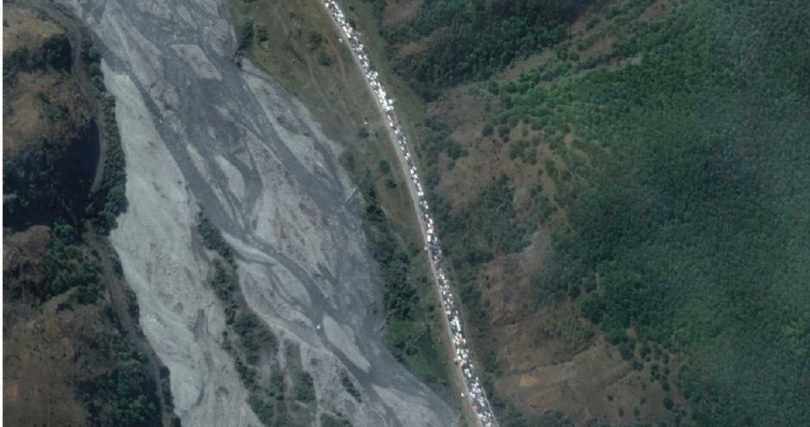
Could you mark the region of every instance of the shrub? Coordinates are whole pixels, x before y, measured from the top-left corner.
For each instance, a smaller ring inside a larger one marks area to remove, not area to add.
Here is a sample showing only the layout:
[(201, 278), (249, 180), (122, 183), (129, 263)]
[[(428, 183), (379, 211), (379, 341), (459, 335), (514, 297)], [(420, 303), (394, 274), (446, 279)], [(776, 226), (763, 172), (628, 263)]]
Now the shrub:
[(274, 417), (275, 413), (274, 406), (270, 403), (252, 393), (248, 400), (251, 409), (256, 415), (260, 422), (261, 422), (266, 426), (270, 426), (274, 424)]
[(622, 357), (625, 361), (628, 361), (633, 358), (634, 352), (632, 348), (626, 343), (628, 342), (621, 342), (618, 347), (620, 353)]
[(595, 324), (599, 324), (601, 320), (604, 309), (603, 305), (598, 295), (584, 297), (580, 302), (580, 308), (582, 312), (591, 322)]
[(269, 33), (267, 27), (263, 26), (261, 26), (258, 30), (257, 34), (259, 42), (264, 43), (268, 42), (270, 39)]
[(305, 371), (303, 371), (298, 374), (296, 381), (296, 400), (306, 403), (314, 402), (316, 399), (314, 387), (314, 381), (312, 375)]
[(234, 255), (231, 248), (224, 239), (219, 229), (215, 227), (211, 221), (210, 221), (201, 210), (198, 215), (198, 231), (203, 240), (204, 247), (209, 250), (212, 250), (216, 252), (223, 258), (230, 263), (233, 264), (234, 260)]
[(309, 49), (314, 51), (321, 47), (323, 40), (323, 36), (319, 33), (315, 31), (311, 31), (308, 36)]
[(318, 53), (318, 63), (323, 66), (329, 66), (332, 64), (332, 60), (331, 56), (326, 53), (322, 51)]
[(239, 30), (237, 40), (237, 51), (239, 52), (247, 50), (253, 42), (254, 34), (254, 24), (252, 18), (242, 23)]
[(390, 165), (388, 161), (383, 159), (379, 161), (378, 166), (380, 172), (384, 174), (388, 174), (390, 171)]
[(351, 422), (346, 419), (340, 413), (333, 415), (325, 412), (321, 414), (320, 423), (321, 427), (352, 427)]
[(585, 26), (587, 30), (589, 30), (596, 26), (600, 21), (600, 19), (599, 15), (594, 14), (589, 17), (586, 21)]

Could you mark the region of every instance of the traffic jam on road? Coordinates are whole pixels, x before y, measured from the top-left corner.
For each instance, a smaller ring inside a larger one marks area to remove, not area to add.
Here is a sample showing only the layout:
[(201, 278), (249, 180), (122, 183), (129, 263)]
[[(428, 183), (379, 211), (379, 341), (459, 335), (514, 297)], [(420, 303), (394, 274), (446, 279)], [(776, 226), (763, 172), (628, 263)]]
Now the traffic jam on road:
[(459, 366), (464, 376), (470, 395), (461, 394), (463, 398), (469, 398), (478, 417), (485, 427), (493, 427), (497, 425), (488, 400), (485, 395), (480, 382), (475, 373), (467, 343), (464, 337), (459, 313), (445, 269), (437, 231), (433, 219), (430, 215), (428, 203), (406, 138), (400, 127), (393, 105), (393, 99), (389, 98), (379, 79), (379, 75), (370, 61), (367, 51), (359, 39), (359, 34), (347, 21), (344, 14), (334, 0), (323, 0), (335, 22), (341, 31), (348, 46), (360, 64), (368, 84), (374, 93), (385, 115), (388, 125), (395, 136), (404, 155), (412, 182), (417, 192), (420, 213), (426, 227), (426, 247), (438, 277), (443, 308), (453, 335), (453, 350), (455, 354), (454, 362)]

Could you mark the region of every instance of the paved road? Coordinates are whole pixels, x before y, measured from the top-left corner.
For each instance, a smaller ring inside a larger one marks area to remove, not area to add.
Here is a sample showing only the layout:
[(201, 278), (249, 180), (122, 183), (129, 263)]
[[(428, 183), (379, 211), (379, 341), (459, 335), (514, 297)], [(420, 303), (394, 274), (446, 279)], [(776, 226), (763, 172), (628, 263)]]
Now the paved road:
[[(466, 351), (460, 323), (451, 326), (451, 316), (458, 322), (458, 307), (452, 294), (452, 289), (443, 272), (441, 250), (434, 224), (428, 213), (429, 209), (413, 160), (413, 155), (400, 128), (393, 104), (379, 80), (379, 76), (370, 62), (367, 51), (360, 41), (357, 32), (350, 28), (339, 6), (332, 0), (322, 0), (322, 4), (348, 45), (355, 63), (366, 78), (367, 87), (377, 102), (377, 106), (384, 120), (388, 121), (387, 129), (406, 181), (428, 255), (429, 263), (438, 298), (444, 305), (442, 320), (451, 348), (448, 357), (454, 360), (459, 350)], [(468, 353), (460, 359), (467, 365), (454, 364), (455, 383), (464, 391), (462, 401), (466, 418), (483, 427), (497, 427), (497, 423), (488, 400), (481, 389), (481, 384), (475, 373)]]

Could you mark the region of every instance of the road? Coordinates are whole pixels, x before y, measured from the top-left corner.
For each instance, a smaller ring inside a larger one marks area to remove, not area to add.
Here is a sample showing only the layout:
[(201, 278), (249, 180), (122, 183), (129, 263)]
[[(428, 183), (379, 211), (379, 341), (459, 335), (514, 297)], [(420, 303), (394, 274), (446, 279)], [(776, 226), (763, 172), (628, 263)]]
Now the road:
[[(366, 86), (373, 96), (379, 111), (384, 120), (388, 121), (387, 129), (402, 171), (407, 178), (406, 181), (428, 255), (431, 272), (437, 295), (444, 307), (442, 320), (450, 345), (449, 359), (455, 359), (459, 352), (467, 349), (461, 331), (461, 326), (458, 322), (458, 308), (443, 269), (441, 251), (437, 233), (428, 212), (429, 208), (413, 161), (413, 157), (404, 135), (398, 125), (399, 121), (394, 111), (393, 103), (379, 80), (378, 74), (371, 63), (366, 49), (359, 40), (358, 33), (349, 27), (341, 10), (334, 0), (323, 0), (322, 4), (340, 33), (344, 36), (354, 61), (365, 77)], [(479, 380), (474, 372), (469, 353), (461, 359), (467, 365), (454, 363), (454, 381), (462, 391), (463, 395), (462, 403), (466, 418), (482, 427), (498, 427), (497, 423), (488, 400), (481, 389)], [(454, 318), (456, 328), (452, 327), (451, 314)]]

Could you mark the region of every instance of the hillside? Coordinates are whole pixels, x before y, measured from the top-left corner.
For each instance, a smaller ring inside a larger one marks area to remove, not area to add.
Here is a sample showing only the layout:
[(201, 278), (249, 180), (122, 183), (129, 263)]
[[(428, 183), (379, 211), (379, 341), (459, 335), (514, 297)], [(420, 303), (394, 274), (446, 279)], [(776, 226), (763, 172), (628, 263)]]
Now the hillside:
[(478, 2), (350, 1), (350, 16), (367, 38), (418, 145), (421, 167), (429, 171), (430, 194), (465, 309), (465, 322), (475, 330), (476, 357), (487, 372), (501, 425), (653, 422), (686, 425), (802, 425), (810, 421), (806, 408), (810, 302), (802, 286), (810, 275), (802, 260), (810, 254), (808, 227), (810, 132), (808, 125), (810, 50), (807, 45), (809, 8), (801, 2), (647, 1)]
[[(140, 334), (137, 303), (120, 276), (116, 254), (107, 244), (105, 237), (123, 203), (111, 188), (125, 185), (118, 166), (124, 162), (117, 134), (113, 101), (105, 97), (98, 60), (87, 41), (37, 10), (4, 3), (4, 106), (3, 153), (4, 157), (3, 300), (4, 337), (3, 418), (10, 425), (107, 425), (138, 426), (171, 425), (172, 409), (167, 370), (163, 370)], [(92, 84), (88, 76), (97, 76)]]

